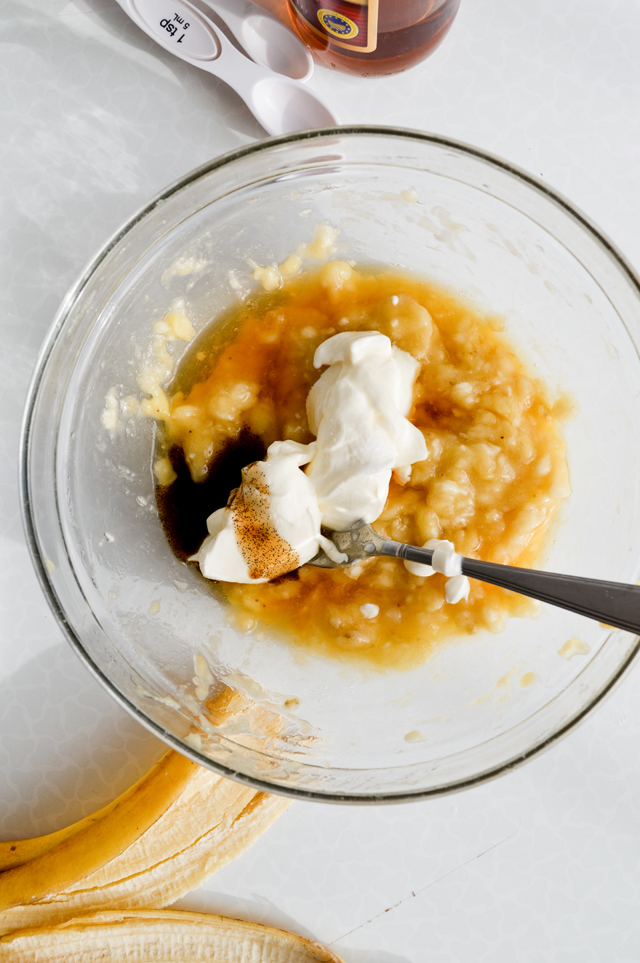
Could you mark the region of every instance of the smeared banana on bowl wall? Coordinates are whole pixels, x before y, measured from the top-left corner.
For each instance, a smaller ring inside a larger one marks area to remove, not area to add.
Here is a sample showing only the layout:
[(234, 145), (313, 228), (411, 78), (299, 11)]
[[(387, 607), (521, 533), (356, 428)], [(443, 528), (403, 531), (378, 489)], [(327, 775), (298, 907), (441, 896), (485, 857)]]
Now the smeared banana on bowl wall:
[(257, 960), (272, 963), (342, 963), (339, 957), (325, 947), (289, 932), (262, 925), (217, 916), (169, 910), (156, 911), (102, 912), (69, 921), (56, 926), (20, 930), (0, 939), (0, 962), (42, 963), (105, 963), (203, 963), (209, 961), (223, 963), (246, 963)]
[(164, 907), (175, 901), (248, 848), (288, 806), (289, 800), (259, 792), (212, 773), (170, 750), (146, 775), (113, 802), (64, 830), (34, 839), (0, 843), (0, 935), (24, 927), (58, 923), (98, 909), (123, 910)]

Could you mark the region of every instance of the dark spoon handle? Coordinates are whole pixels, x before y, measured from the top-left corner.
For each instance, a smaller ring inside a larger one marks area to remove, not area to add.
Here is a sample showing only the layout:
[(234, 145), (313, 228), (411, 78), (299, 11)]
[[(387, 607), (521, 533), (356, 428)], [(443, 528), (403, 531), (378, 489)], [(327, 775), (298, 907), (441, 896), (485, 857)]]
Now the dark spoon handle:
[[(640, 586), (558, 574), (503, 565), (463, 557), (461, 562), (463, 574), (574, 612), (618, 628), (640, 634)], [(431, 565), (432, 551), (383, 539), (377, 548), (379, 554), (389, 555)]]

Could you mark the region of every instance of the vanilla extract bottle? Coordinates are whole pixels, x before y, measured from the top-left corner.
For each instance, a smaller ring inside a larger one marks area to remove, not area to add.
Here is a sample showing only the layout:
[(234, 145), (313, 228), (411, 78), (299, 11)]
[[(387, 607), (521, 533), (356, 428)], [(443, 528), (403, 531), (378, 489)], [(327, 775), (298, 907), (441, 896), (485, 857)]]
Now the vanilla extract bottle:
[(302, 39), (311, 47), (316, 59), (323, 64), (338, 70), (366, 77), (392, 74), (407, 69), (430, 55), (442, 41), (448, 32), (459, 8), (460, 0), (288, 0), (291, 15), (295, 26)]

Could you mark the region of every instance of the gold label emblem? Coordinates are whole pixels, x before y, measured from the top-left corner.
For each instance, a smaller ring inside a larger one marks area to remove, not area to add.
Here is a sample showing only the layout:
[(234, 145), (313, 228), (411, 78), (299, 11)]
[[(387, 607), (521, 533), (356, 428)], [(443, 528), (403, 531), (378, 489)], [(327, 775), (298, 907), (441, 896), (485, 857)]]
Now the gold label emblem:
[(357, 37), (360, 31), (358, 25), (348, 17), (333, 10), (322, 8), (317, 11), (317, 17), (325, 31), (332, 36), (344, 40), (349, 40)]

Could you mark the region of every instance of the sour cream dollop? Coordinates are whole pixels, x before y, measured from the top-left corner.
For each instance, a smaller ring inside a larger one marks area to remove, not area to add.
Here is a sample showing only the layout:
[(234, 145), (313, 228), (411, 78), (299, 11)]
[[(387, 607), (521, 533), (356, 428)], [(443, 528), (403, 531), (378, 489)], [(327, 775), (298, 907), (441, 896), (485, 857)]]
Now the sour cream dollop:
[(392, 345), (389, 338), (377, 332), (345, 332), (336, 335), (319, 345), (314, 357), (314, 367), (330, 366), (311, 389), (307, 401), (307, 412), (310, 430), (317, 436), (316, 453), (307, 471), (316, 491), (324, 525), (335, 530), (344, 530), (360, 519), (369, 522), (375, 521), (384, 509), (392, 470), (406, 468), (428, 456), (424, 436), (406, 417), (412, 406), (413, 388), (420, 365), (412, 356)]
[(308, 394), (307, 407), (309, 427), (318, 440), (306, 446), (290, 441), (272, 443), (264, 461), (254, 463), (242, 471), (242, 484), (232, 494), (226, 507), (214, 512), (207, 520), (209, 534), (194, 557), (206, 578), (226, 581), (263, 583), (309, 562), (321, 547), (339, 561), (340, 555), (331, 541), (321, 535), (321, 526), (341, 530), (361, 519), (375, 522), (385, 506), (392, 469), (409, 470), (412, 464), (428, 457), (423, 434), (408, 421), (419, 364), (412, 356), (392, 345), (389, 338), (377, 332), (342, 332), (322, 343), (314, 355), (314, 367), (329, 366)]

